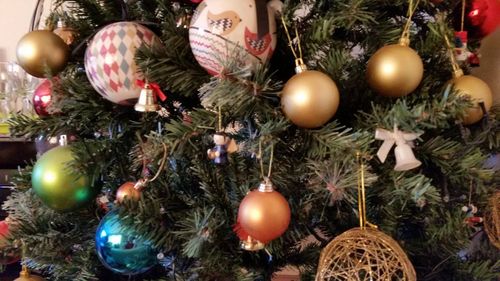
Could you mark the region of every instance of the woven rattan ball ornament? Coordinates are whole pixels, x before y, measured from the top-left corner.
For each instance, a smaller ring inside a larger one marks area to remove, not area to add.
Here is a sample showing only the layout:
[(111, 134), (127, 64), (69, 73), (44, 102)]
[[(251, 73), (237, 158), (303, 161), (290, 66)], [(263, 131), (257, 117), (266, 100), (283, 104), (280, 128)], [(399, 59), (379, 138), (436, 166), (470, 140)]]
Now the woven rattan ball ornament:
[(374, 228), (367, 227), (365, 228), (354, 228), (347, 231), (338, 236), (328, 244), (321, 254), (316, 279), (316, 281), (353, 280), (387, 280), (416, 281), (416, 273), (408, 257), (395, 240), (382, 232)]
[(491, 243), (499, 249), (500, 249), (500, 191), (497, 191), (490, 199), (488, 209), (484, 217), (484, 224), (485, 230), (488, 236)]

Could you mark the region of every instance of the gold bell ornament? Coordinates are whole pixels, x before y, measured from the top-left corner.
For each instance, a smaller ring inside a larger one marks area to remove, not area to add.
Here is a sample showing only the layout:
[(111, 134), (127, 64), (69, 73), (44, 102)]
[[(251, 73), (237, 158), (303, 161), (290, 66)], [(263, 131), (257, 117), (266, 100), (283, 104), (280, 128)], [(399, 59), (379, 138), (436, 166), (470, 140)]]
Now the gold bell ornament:
[(288, 31), (284, 18), (282, 16), (282, 21), (289, 41), (289, 45), (295, 58), (295, 70), (296, 74), (285, 84), (281, 94), (281, 106), (284, 113), (291, 122), (300, 127), (305, 128), (315, 128), (325, 125), (335, 114), (339, 105), (339, 91), (334, 81), (327, 75), (319, 71), (312, 70), (308, 70), (302, 58), (302, 51), (297, 29), (295, 30), (298, 49), (298, 54), (293, 46), (293, 42)]
[(373, 90), (382, 96), (389, 97), (403, 97), (414, 91), (419, 85), (423, 77), (424, 68), (422, 60), (415, 50), (409, 47), (410, 41), (410, 30), (411, 19), (417, 5), (414, 7), (412, 0), (410, 0), (408, 19), (398, 44), (387, 45), (378, 50), (368, 61), (366, 75), (368, 83)]
[(462, 118), (463, 124), (470, 125), (479, 122), (491, 108), (493, 103), (493, 96), (490, 88), (483, 80), (471, 75), (464, 75), (463, 71), (457, 63), (453, 50), (447, 36), (444, 37), (449, 50), (449, 55), (453, 70), (453, 78), (450, 82), (458, 95), (464, 96), (470, 98), (473, 104), (471, 108), (470, 107)]
[(139, 112), (157, 112), (162, 107), (156, 102), (159, 97), (161, 101), (165, 101), (167, 97), (161, 90), (158, 84), (154, 83), (150, 83), (143, 80), (137, 80), (137, 85), (142, 88), (139, 98), (137, 102), (134, 107), (135, 110)]
[(381, 128), (376, 129), (375, 135), (375, 139), (384, 141), (377, 153), (377, 156), (382, 163), (384, 163), (392, 147), (396, 144), (396, 147), (394, 151), (396, 159), (396, 164), (394, 168), (395, 171), (405, 171), (413, 169), (419, 167), (422, 163), (417, 159), (416, 159), (412, 150), (412, 141), (416, 140), (421, 134), (403, 132), (398, 129), (397, 125), (394, 125), (394, 129), (392, 132)]
[(45, 279), (41, 277), (36, 275), (32, 275), (29, 270), (28, 267), (23, 265), (22, 270), (19, 275), (20, 276), (13, 281), (45, 281)]

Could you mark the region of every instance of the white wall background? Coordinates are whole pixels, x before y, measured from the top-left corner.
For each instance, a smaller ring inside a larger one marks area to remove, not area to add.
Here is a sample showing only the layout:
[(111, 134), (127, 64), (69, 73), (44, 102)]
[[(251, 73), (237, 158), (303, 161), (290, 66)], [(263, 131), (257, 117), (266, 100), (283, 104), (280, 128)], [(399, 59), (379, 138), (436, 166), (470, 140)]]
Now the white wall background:
[[(36, 4), (36, 0), (0, 0), (0, 61), (16, 61), (15, 48), (18, 41), (29, 29), (29, 25), (34, 8)], [(489, 84), (494, 94), (496, 103), (500, 105), (500, 27), (496, 31), (484, 39), (480, 50), (481, 58), (481, 66), (473, 70), (473, 74), (482, 79)], [(46, 1), (44, 8), (44, 15), (48, 14), (51, 7), (49, 3), (51, 1)]]

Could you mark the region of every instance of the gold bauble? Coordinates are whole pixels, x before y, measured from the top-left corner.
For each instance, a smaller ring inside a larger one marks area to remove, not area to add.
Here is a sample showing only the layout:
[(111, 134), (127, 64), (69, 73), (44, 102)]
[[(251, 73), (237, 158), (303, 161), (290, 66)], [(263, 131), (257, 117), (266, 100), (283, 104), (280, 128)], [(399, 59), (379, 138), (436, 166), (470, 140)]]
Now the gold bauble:
[(337, 87), (333, 80), (327, 75), (318, 71), (306, 70), (296, 74), (285, 84), (281, 98), (281, 104), (284, 114), (296, 125), (305, 128), (314, 128), (322, 126), (334, 116), (339, 106), (339, 92)]
[(491, 89), (489, 87), (485, 82), (478, 78), (470, 75), (464, 75), (453, 79), (452, 82), (455, 90), (458, 91), (458, 94), (467, 96), (471, 98), (473, 103), (473, 107), (471, 107), (463, 118), (463, 123), (466, 125), (474, 124), (482, 119), (484, 114), (478, 102), (484, 102), (484, 104), (486, 111), (489, 111), (492, 106), (493, 100)]
[(70, 53), (68, 45), (57, 35), (47, 30), (36, 30), (28, 33), (22, 37), (17, 46), (16, 52), (19, 65), (27, 72), (32, 75), (40, 78), (45, 77), (47, 72), (48, 74), (55, 75), (64, 69), (69, 58)]
[(380, 49), (369, 59), (367, 67), (367, 80), (371, 88), (380, 95), (388, 97), (400, 97), (405, 96), (412, 92), (417, 88), (421, 81), (423, 76), (423, 64), (421, 59), (417, 52), (407, 46), (399, 44), (394, 44), (385, 46)]
[(74, 42), (75, 38), (75, 30), (71, 28), (64, 26), (60, 27), (56, 27), (58, 28), (54, 29), (53, 33), (60, 37), (67, 45), (71, 45)]
[(323, 249), (321, 253), (316, 277), (316, 281), (357, 280), (361, 281), (376, 280), (387, 280), (416, 281), (416, 274), (412, 264), (405, 253), (394, 239), (376, 229), (367, 227), (365, 228), (354, 228), (347, 231), (338, 236), (333, 240)]
[(39, 276), (30, 274), (30, 273), (27, 267), (25, 266), (23, 266), (23, 268), (21, 272), (20, 271), (20, 276), (16, 279), (13, 281), (46, 281), (45, 279)]

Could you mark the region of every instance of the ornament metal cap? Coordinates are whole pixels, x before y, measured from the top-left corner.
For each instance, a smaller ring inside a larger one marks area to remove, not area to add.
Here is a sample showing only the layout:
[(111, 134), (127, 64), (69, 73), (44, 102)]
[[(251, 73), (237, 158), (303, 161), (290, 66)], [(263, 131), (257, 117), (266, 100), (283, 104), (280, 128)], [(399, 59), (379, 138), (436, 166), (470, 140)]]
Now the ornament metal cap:
[(157, 103), (157, 98), (154, 92), (151, 88), (147, 82), (142, 90), (141, 90), (139, 98), (135, 106), (134, 107), (135, 110), (139, 112), (154, 112), (159, 111), (160, 107)]
[(272, 183), (268, 177), (265, 177), (264, 181), (259, 185), (258, 191), (261, 192), (272, 192), (274, 191), (274, 187)]
[(257, 251), (261, 250), (265, 248), (265, 244), (255, 239), (250, 236), (248, 236), (247, 240), (241, 241), (240, 243), (240, 247), (245, 250), (248, 251)]
[(408, 37), (402, 36), (404, 37), (401, 37), (399, 41), (399, 45), (407, 47), (410, 45), (410, 39)]
[(62, 146), (67, 146), (68, 144), (67, 135), (61, 135), (59, 139), (59, 145)]
[(298, 74), (307, 71), (307, 67), (303, 61), (303, 59), (301, 58), (299, 58), (295, 60), (296, 67), (295, 68), (295, 72)]
[(63, 28), (67, 27), (67, 26), (64, 20), (63, 19), (59, 19), (57, 22), (57, 23), (56, 27), (59, 28)]

